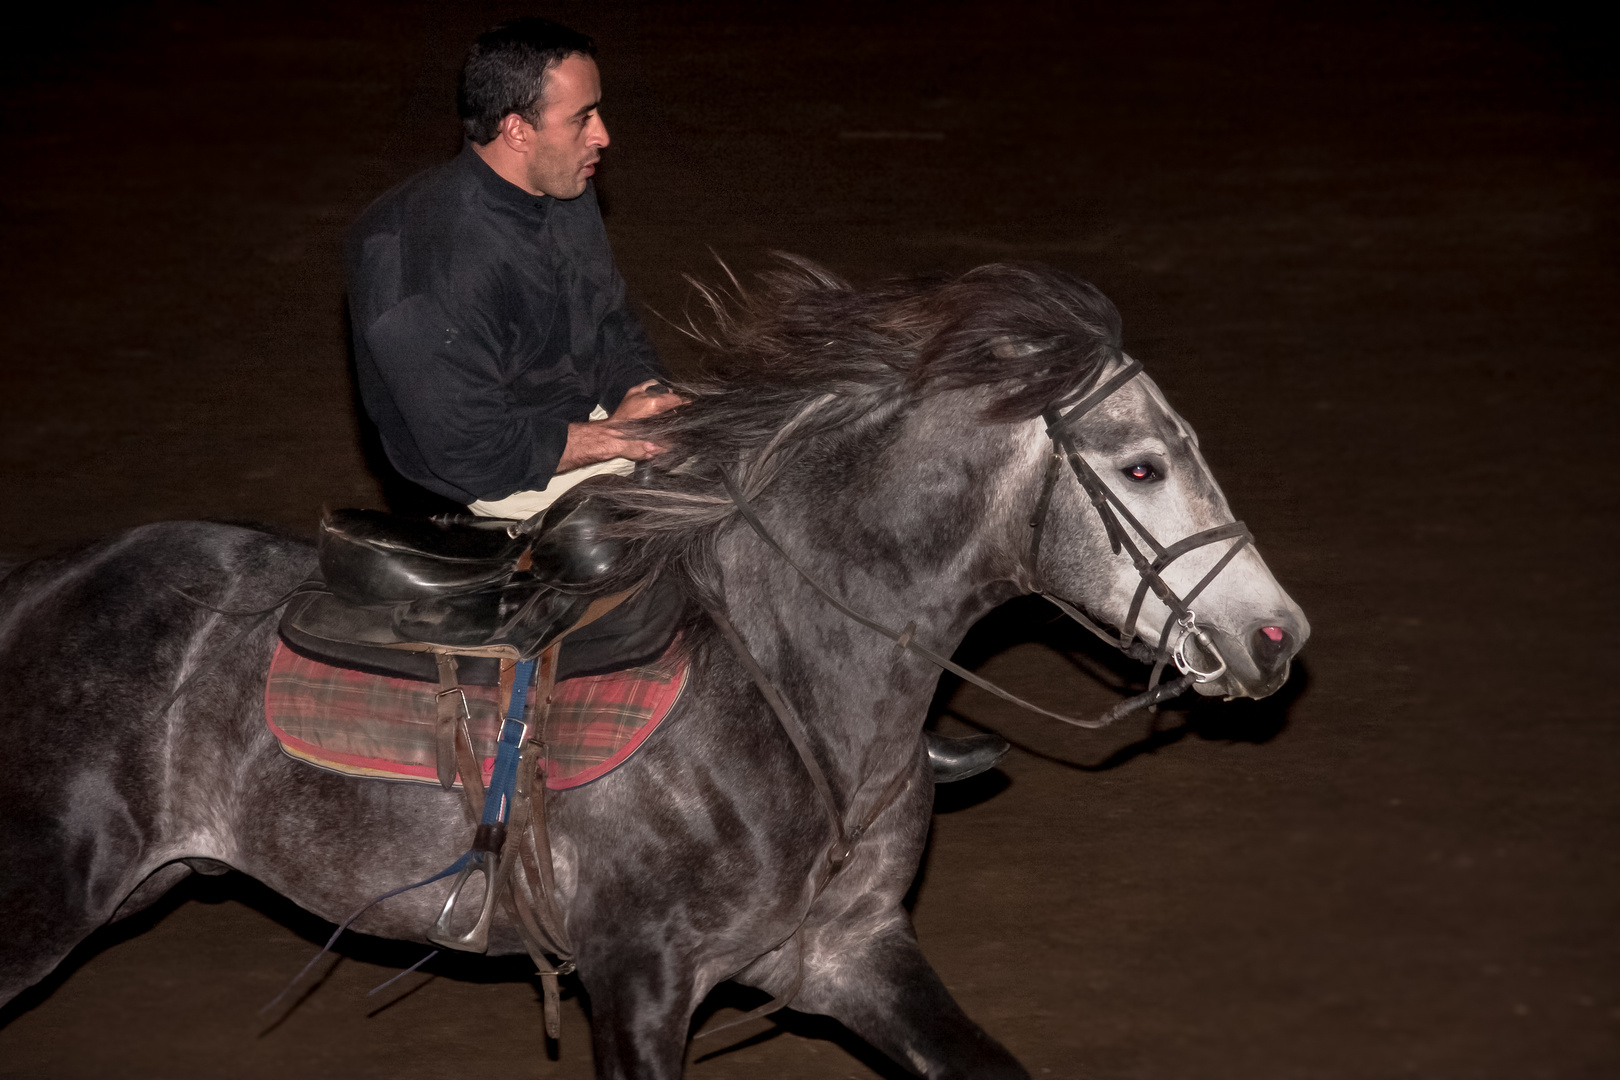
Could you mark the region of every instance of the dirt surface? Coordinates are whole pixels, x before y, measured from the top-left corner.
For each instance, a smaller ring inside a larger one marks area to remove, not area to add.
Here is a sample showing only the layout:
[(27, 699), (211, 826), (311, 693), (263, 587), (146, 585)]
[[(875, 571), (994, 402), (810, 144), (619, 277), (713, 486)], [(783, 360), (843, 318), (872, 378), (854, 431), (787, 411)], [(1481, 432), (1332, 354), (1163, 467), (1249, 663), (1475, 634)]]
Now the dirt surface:
[[(600, 39), (612, 145), (600, 181), (617, 256), (637, 298), (673, 318), (690, 299), (680, 274), (714, 275), (709, 246), (746, 270), (775, 247), (808, 254), (857, 279), (1038, 258), (1095, 280), (1123, 310), (1129, 344), (1200, 433), (1208, 459), (1316, 632), (1289, 688), (1270, 703), (1203, 707), (1103, 735), (1065, 730), (965, 689), (950, 700), (941, 728), (989, 727), (1018, 742), (1000, 773), (944, 791), (914, 910), (923, 946), (967, 1010), (1040, 1076), (1147, 1078), (1602, 1077), (1620, 1075), (1620, 887), (1614, 641), (1617, 100), (1606, 27), (1506, 8), (1409, 4), (815, 5), (767, 15), (755, 4), (551, 6), (548, 10)], [(194, 516), (311, 530), (322, 506), (411, 504), (380, 472), (356, 415), (345, 349), (341, 232), (376, 193), (454, 152), (453, 75), (471, 35), (515, 6), (177, 3), (96, 7), (72, 24), (47, 11), (8, 32), (0, 158), (0, 557), (18, 558), (147, 521)], [(150, 914), (92, 938), (53, 978), (0, 1013), (0, 1073), (6, 1076), (437, 1077), (478, 1067), (498, 1076), (586, 1077), (591, 1065), (583, 1009), (570, 1003), (557, 1059), (548, 1060), (535, 987), (521, 962), (449, 961), (364, 997), (419, 950), (357, 939), (299, 1007), (277, 1021), (256, 1013), (328, 929), (239, 875), (190, 881)], [(987, 619), (962, 650), (983, 672), (1040, 701), (1086, 711), (1113, 703), (1118, 680), (1143, 676), (1021, 603)], [(692, 1078), (868, 1076), (890, 1069), (830, 1023), (792, 1016), (692, 1050)], [(678, 335), (649, 315), (656, 341), (676, 366), (691, 360)]]

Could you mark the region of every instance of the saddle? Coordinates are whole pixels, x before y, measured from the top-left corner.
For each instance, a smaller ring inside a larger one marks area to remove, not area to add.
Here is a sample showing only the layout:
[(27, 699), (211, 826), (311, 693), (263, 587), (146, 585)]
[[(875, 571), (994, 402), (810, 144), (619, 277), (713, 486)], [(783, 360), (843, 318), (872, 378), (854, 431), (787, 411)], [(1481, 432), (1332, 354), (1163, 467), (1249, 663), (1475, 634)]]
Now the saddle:
[[(498, 685), (500, 660), (531, 659), (566, 632), (566, 647), (559, 651), (556, 679), (601, 674), (641, 664), (661, 655), (674, 635), (685, 604), (679, 590), (662, 581), (606, 597), (598, 585), (620, 556), (623, 542), (601, 535), (610, 519), (601, 502), (583, 484), (543, 514), (527, 521), (456, 517), (417, 521), (368, 510), (339, 510), (326, 516), (319, 536), (319, 573), (287, 606), (280, 625), (281, 636), (292, 650), (317, 661), (370, 673), (430, 682), (442, 680), (442, 666), (434, 654), (457, 656), (460, 684)], [(594, 604), (598, 615), (585, 625), (580, 622)]]
[[(574, 676), (607, 673), (651, 661), (665, 653), (684, 614), (686, 595), (665, 578), (607, 595), (603, 583), (622, 553), (623, 541), (603, 535), (613, 516), (594, 492), (623, 478), (601, 477), (579, 485), (542, 514), (523, 522), (457, 517), (414, 522), (369, 510), (340, 510), (321, 523), (318, 574), (287, 604), (279, 633), (290, 649), (326, 664), (439, 684), (435, 730), (437, 779), (449, 791), (459, 773), (467, 805), (479, 823), (470, 850), (442, 875), (456, 874), (449, 897), (426, 937), (444, 947), (483, 953), (494, 910), (505, 902), (541, 978), (547, 1033), (560, 1036), (558, 977), (573, 969), (572, 953), (558, 901), (546, 824), (543, 774), (537, 792), (531, 791), (545, 747), (522, 721), (531, 692), (540, 732), (555, 683)], [(488, 804), (469, 732), (465, 684), (495, 686), (504, 713)], [(482, 900), (465, 932), (456, 932), (461, 896), (474, 872), (483, 875)]]

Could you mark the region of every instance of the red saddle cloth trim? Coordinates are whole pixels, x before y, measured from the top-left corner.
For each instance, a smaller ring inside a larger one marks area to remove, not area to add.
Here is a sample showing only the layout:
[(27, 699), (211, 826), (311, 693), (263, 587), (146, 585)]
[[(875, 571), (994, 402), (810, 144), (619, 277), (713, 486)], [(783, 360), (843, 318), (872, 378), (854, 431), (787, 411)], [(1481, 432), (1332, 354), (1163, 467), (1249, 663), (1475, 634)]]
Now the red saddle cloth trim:
[[(265, 695), (266, 723), (288, 755), (319, 767), (350, 775), (436, 784), (436, 685), (370, 674), (328, 665), (302, 656), (279, 641), (270, 666)], [(682, 695), (688, 677), (688, 663), (677, 639), (658, 661), (606, 675), (569, 679), (555, 686), (542, 738), (548, 750), (543, 765), (549, 789), (573, 788), (605, 775), (628, 759), (666, 718)], [(495, 687), (464, 687), (470, 716), (469, 729), (487, 782), (492, 771), (498, 716)], [(530, 720), (535, 715), (531, 697)]]

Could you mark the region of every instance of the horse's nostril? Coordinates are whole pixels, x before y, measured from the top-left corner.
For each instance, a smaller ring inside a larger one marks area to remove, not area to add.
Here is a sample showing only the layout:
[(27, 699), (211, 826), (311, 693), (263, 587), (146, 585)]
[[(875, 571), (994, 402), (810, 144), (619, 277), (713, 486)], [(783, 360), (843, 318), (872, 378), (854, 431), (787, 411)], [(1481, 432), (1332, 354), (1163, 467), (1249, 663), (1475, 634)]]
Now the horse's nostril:
[(1252, 636), (1254, 654), (1263, 669), (1274, 669), (1293, 654), (1290, 635), (1279, 626), (1263, 626), (1256, 630)]

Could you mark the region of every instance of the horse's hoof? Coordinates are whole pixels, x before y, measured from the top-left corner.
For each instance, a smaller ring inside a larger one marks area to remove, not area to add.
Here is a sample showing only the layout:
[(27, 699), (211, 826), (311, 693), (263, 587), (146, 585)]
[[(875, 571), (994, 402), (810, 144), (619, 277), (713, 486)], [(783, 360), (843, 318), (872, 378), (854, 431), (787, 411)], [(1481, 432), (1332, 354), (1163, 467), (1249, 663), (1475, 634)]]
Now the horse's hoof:
[(925, 732), (925, 741), (935, 784), (955, 782), (980, 774), (995, 766), (1010, 751), (1010, 743), (995, 734), (982, 734), (961, 738), (946, 738), (932, 732)]

